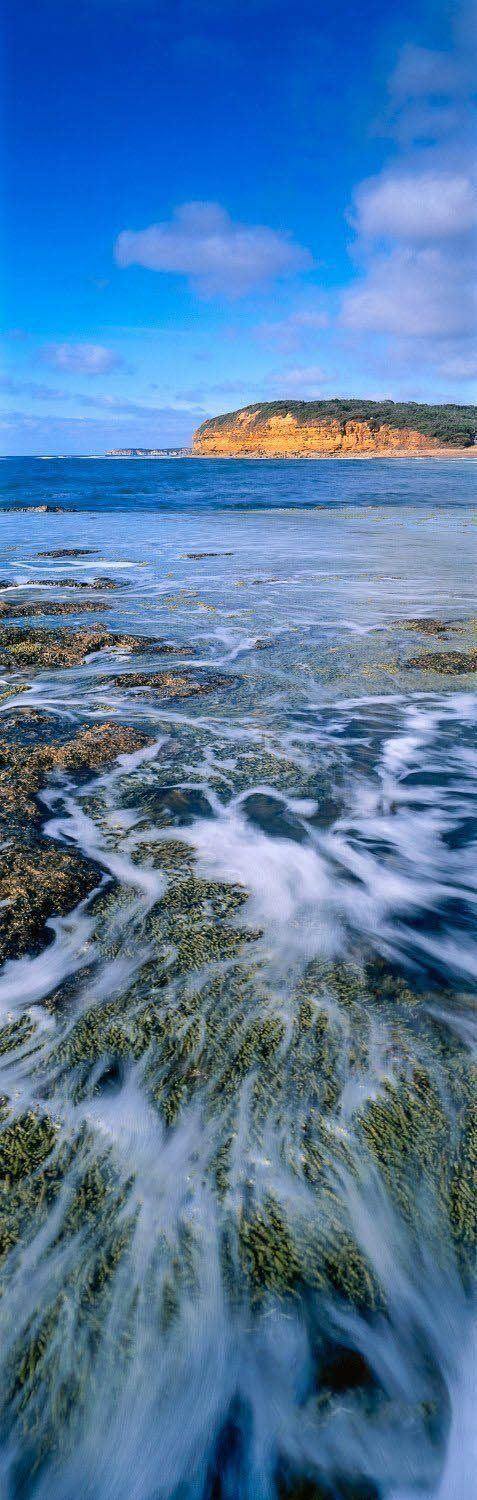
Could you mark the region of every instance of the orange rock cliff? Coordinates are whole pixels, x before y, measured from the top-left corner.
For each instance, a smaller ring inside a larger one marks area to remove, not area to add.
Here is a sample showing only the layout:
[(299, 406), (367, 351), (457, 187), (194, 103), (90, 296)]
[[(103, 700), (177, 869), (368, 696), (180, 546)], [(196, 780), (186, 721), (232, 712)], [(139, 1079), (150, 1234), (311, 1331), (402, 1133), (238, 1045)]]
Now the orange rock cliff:
[[(421, 454), (461, 450), (472, 445), (472, 433), (458, 431), (458, 422), (449, 423), (449, 430), (439, 430), (443, 423), (427, 419), (427, 412), (444, 412), (445, 408), (414, 408), (426, 412), (425, 430), (418, 430), (424, 420), (416, 415), (414, 428), (412, 406), (407, 421), (399, 408), (399, 419), (394, 421), (394, 411), (385, 419), (374, 415), (348, 414), (342, 410), (339, 415), (317, 411), (321, 403), (295, 403), (282, 403), (256, 405), (204, 422), (194, 434), (193, 450), (197, 455), (224, 456), (291, 457), (404, 453)], [(341, 404), (359, 407), (359, 402)], [(453, 413), (464, 410), (453, 407)], [(428, 430), (437, 426), (437, 433)], [(368, 410), (374, 403), (366, 403)]]

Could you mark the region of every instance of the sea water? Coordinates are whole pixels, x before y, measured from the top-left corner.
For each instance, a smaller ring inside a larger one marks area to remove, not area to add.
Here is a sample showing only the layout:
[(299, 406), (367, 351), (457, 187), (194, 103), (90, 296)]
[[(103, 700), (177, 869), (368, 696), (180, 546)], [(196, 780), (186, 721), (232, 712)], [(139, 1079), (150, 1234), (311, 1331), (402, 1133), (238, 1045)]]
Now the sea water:
[[(317, 462), (10, 460), (3, 463), (4, 496), (0, 516), (0, 597), (44, 598), (48, 624), (48, 584), (107, 576), (122, 586), (108, 594), (107, 626), (167, 642), (163, 668), (221, 676), (229, 686), (181, 702), (120, 683), (139, 661), (101, 651), (78, 668), (32, 675), (28, 692), (0, 703), (1, 714), (41, 710), (56, 725), (119, 721), (148, 731), (147, 747), (86, 782), (57, 777), (42, 793), (45, 836), (97, 862), (99, 895), (50, 925), (50, 942), (39, 955), (8, 962), (0, 974), (3, 1023), (31, 1016), (34, 1036), (1, 1057), (0, 1089), (14, 1113), (47, 1110), (55, 1125), (60, 1186), (6, 1248), (1, 1271), (2, 1494), (53, 1500), (322, 1500), (472, 1500), (475, 1339), (472, 1286), (442, 1204), (456, 1191), (452, 1134), (469, 1103), (475, 1047), (477, 758), (475, 676), (410, 666), (419, 652), (444, 649), (408, 623), (438, 617), (456, 651), (475, 642), (476, 470), (471, 460)], [(443, 1159), (432, 1171), (411, 1140), (383, 1163), (362, 1126), (376, 1101), (394, 1099), (405, 1115), (417, 1075), (424, 1076), (423, 1119), (431, 1093), (449, 1126), (448, 1139), (429, 1110), (430, 1145)], [(155, 1032), (146, 1048), (111, 1042), (78, 1054), (81, 1021), (116, 1005), (114, 1026), (142, 1017), (153, 1000)], [(222, 892), (240, 892), (222, 949)], [(54, 559), (41, 553), (82, 547), (85, 557)], [(83, 1189), (88, 1176), (101, 1184), (91, 1203)], [(145, 643), (143, 669), (158, 669)], [(72, 1205), (85, 1202), (69, 1233)], [(183, 853), (186, 878), (173, 885)]]

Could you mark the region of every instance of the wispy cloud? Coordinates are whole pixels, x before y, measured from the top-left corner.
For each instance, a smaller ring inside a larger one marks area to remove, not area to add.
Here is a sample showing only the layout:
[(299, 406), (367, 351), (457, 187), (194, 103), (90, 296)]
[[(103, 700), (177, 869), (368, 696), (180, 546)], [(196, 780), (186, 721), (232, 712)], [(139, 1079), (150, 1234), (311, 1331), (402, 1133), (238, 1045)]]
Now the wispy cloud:
[(0, 389), (7, 395), (18, 395), (36, 400), (48, 400), (61, 401), (69, 398), (67, 393), (61, 389), (57, 389), (39, 382), (30, 380), (22, 380), (7, 374), (0, 374)]
[(179, 207), (169, 222), (158, 223), (138, 231), (124, 230), (116, 240), (115, 253), (118, 264), (123, 267), (138, 265), (154, 271), (184, 275), (200, 294), (207, 297), (221, 294), (233, 298), (242, 296), (281, 277), (309, 268), (312, 263), (311, 255), (284, 233), (262, 226), (252, 226), (233, 221), (225, 209), (215, 203), (195, 202)]
[(307, 366), (298, 366), (274, 372), (268, 377), (267, 384), (282, 394), (284, 399), (289, 397), (308, 399), (319, 398), (323, 393), (323, 388), (330, 384), (330, 375), (325, 368), (318, 365), (309, 365)]
[(466, 87), (467, 72), (462, 58), (449, 51), (430, 49), (414, 44), (406, 44), (400, 51), (394, 68), (389, 79), (389, 92), (392, 99), (398, 104), (407, 107), (411, 99), (418, 98), (431, 99), (446, 96), (453, 97)]
[(462, 131), (468, 119), (469, 103), (472, 92), (472, 67), (470, 57), (457, 50), (439, 51), (409, 43), (401, 49), (395, 67), (390, 76), (388, 90), (388, 105), (385, 128), (401, 145), (438, 142), (447, 139), (450, 133)]
[[(22, 380), (6, 375), (0, 375), (0, 388), (5, 394), (43, 403), (58, 403), (73, 405), (78, 409), (85, 408), (87, 412), (94, 411), (114, 417), (128, 415), (149, 419), (185, 409), (191, 412), (198, 399), (183, 391), (168, 407), (154, 405), (120, 396), (97, 392), (68, 390), (56, 388), (29, 380)], [(82, 420), (81, 411), (77, 415), (77, 420)]]
[(176, 401), (188, 403), (204, 402), (211, 398), (219, 398), (235, 397), (238, 393), (248, 393), (255, 389), (255, 384), (245, 377), (240, 378), (201, 384), (179, 391), (176, 395)]
[(132, 446), (153, 446), (166, 447), (190, 443), (193, 428), (208, 414), (207, 410), (190, 407), (179, 408), (173, 404), (144, 410), (143, 414), (133, 413), (133, 421), (127, 412), (116, 412), (65, 416), (50, 412), (40, 414), (18, 410), (7, 413), (0, 418), (3, 451), (14, 453), (102, 453), (109, 448)]
[(122, 362), (120, 356), (109, 348), (101, 344), (83, 342), (79, 343), (71, 343), (65, 342), (46, 345), (42, 351), (42, 357), (45, 362), (53, 367), (68, 373), (83, 374), (91, 376), (101, 376), (119, 366)]
[(316, 340), (317, 334), (329, 324), (329, 316), (323, 305), (315, 305), (296, 308), (280, 319), (274, 320), (265, 320), (256, 326), (254, 334), (263, 344), (281, 349), (284, 353), (300, 347), (307, 342)]

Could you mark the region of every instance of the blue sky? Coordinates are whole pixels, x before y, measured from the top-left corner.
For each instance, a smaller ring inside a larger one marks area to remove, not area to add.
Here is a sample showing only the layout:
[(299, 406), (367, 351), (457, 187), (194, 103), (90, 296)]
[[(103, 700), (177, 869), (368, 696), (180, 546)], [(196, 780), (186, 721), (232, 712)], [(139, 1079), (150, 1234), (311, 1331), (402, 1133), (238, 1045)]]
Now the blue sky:
[(101, 452), (111, 446), (182, 444), (205, 416), (258, 400), (360, 394), (416, 399), (475, 401), (477, 368), (475, 280), (476, 243), (475, 140), (471, 90), (475, 74), (475, 9), (419, 0), (384, 6), (381, 0), (294, 0), (93, 0), (6, 0), (3, 44), (6, 205), (2, 233), (5, 296), (2, 452)]

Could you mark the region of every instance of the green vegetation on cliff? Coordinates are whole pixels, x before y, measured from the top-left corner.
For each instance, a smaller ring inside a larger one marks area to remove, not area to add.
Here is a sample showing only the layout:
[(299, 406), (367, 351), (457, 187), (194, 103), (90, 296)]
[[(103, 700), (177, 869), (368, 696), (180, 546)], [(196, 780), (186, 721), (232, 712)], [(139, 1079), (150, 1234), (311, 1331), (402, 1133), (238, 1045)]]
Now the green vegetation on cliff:
[(400, 430), (410, 429), (449, 446), (470, 447), (475, 444), (477, 436), (477, 406), (451, 404), (435, 405), (413, 402), (378, 401), (353, 398), (332, 398), (327, 400), (307, 401), (286, 400), (258, 403), (206, 420), (198, 429), (197, 437), (231, 423), (244, 412), (253, 413), (258, 421), (265, 421), (271, 418), (291, 414), (298, 423), (336, 421), (343, 424), (350, 421), (365, 421), (377, 430), (383, 423)]

